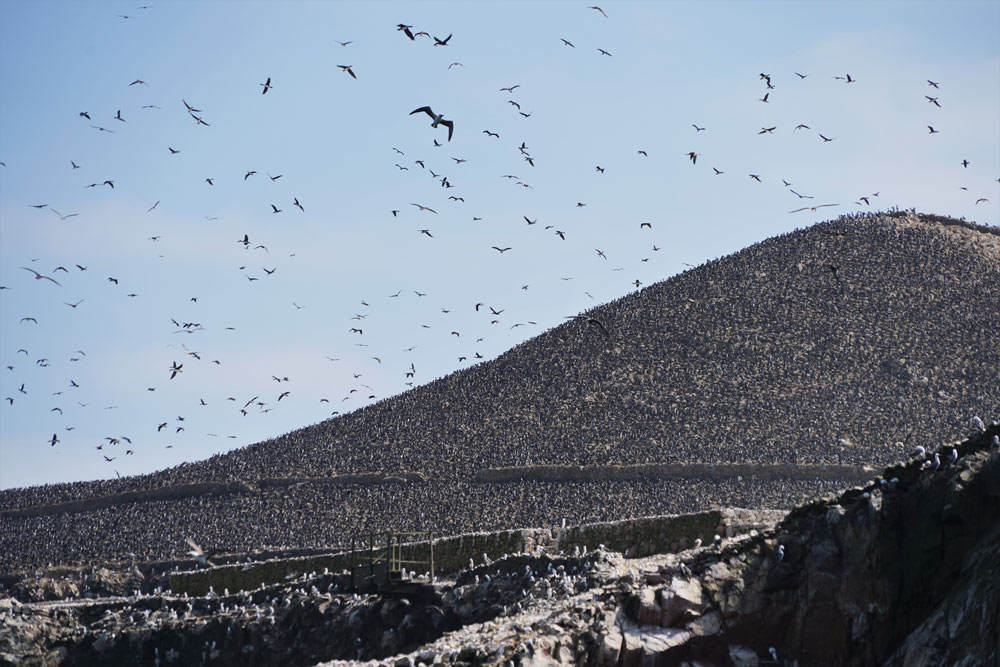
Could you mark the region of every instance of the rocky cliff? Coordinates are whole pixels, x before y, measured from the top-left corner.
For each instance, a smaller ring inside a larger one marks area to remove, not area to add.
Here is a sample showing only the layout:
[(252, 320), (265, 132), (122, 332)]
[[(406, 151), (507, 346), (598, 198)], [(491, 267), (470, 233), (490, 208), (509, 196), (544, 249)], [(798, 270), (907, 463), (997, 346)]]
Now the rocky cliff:
[(628, 559), (597, 544), (566, 554), (523, 554), (483, 560), (447, 582), (413, 581), (391, 593), (361, 595), (342, 591), (343, 579), (330, 574), (306, 575), (270, 588), (193, 597), (164, 594), (25, 604), (9, 598), (0, 601), (0, 665), (156, 664), (213, 665), (308, 665), (372, 659), (397, 667), (416, 664), (759, 665), (999, 665), (1000, 654), (1000, 423), (970, 437), (889, 468), (869, 485), (799, 507), (772, 528), (670, 554)]

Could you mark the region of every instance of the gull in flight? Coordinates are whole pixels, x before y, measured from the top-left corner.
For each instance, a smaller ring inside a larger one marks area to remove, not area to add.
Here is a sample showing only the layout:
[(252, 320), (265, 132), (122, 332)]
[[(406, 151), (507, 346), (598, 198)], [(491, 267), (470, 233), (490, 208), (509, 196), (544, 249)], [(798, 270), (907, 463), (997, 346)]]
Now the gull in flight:
[(814, 207), (805, 207), (794, 210), (788, 213), (793, 213), (801, 211), (808, 210), (816, 212), (818, 208), (827, 207), (837, 206), (839, 204), (825, 204), (821, 205), (818, 205)]
[(429, 211), (436, 214), (437, 212), (434, 210), (428, 207), (415, 203), (411, 203), (411, 205), (417, 206), (419, 210), (424, 211), (424, 210)]
[(32, 268), (26, 267), (20, 267), (23, 269), (33, 273), (35, 276), (36, 280), (45, 279), (50, 281), (60, 286), (62, 285), (50, 277), (40, 273)]
[(423, 112), (430, 116), (433, 120), (431, 126), (435, 128), (441, 125), (448, 127), (448, 141), (451, 140), (453, 132), (453, 121), (443, 119), (443, 114), (437, 114), (428, 106), (424, 106), (411, 111), (409, 115)]
[(203, 565), (213, 565), (210, 560), (219, 550), (218, 549), (214, 549), (204, 552), (201, 547), (194, 542), (191, 538), (187, 537), (186, 540), (191, 549), (188, 553), (191, 556), (198, 562)]

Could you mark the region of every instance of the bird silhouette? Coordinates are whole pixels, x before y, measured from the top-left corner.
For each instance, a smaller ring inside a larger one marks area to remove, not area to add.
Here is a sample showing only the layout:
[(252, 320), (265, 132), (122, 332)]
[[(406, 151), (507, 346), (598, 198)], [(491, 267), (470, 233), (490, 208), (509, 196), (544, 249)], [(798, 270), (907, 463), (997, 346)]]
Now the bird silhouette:
[(453, 121), (443, 119), (443, 114), (437, 114), (428, 106), (424, 106), (411, 111), (409, 115), (411, 115), (422, 112), (425, 113), (432, 118), (431, 127), (435, 128), (442, 124), (448, 128), (448, 141), (450, 141), (452, 137), (454, 126)]

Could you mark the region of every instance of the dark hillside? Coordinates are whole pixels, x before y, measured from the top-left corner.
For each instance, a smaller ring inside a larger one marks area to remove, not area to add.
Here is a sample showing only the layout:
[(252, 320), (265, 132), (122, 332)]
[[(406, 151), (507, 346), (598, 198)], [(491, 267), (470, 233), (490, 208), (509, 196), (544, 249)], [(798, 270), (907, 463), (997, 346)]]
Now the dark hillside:
[(1000, 236), (890, 216), (867, 216), (820, 225), (768, 240), (588, 312), (609, 330), (606, 337), (596, 325), (573, 320), (526, 342), (492, 361), (454, 374), (369, 408), (161, 476), (194, 480), (411, 469), (447, 477), (466, 477), (483, 468), (552, 463), (602, 464), (682, 461), (884, 463), (900, 458), (913, 420), (930, 425), (929, 437), (942, 437), (966, 427), (972, 414), (995, 414), (1000, 404), (1000, 344), (996, 328), (1000, 307)]
[[(431, 529), (449, 533), (569, 520), (605, 520), (714, 506), (787, 507), (837, 487), (835, 479), (761, 474), (708, 483), (697, 475), (596, 482), (593, 469), (570, 485), (508, 470), (476, 482), (485, 470), (533, 465), (678, 464), (682, 463), (886, 465), (904, 458), (915, 444), (934, 445), (967, 428), (974, 414), (988, 420), (1000, 416), (1000, 238), (993, 230), (950, 219), (898, 213), (847, 217), (767, 240), (587, 312), (600, 323), (571, 320), (488, 361), (356, 412), (223, 455), (140, 477), (0, 492), (0, 510), (197, 482), (245, 481), (238, 492), (142, 502), (129, 498), (81, 516), (0, 517), (0, 549), (17, 562), (72, 559), (130, 550), (150, 557), (180, 549), (185, 534), (200, 533), (205, 541), (232, 549), (259, 546), (316, 546), (342, 541), (358, 530)], [(396, 473), (421, 472), (424, 482), (351, 484), (310, 482), (285, 488), (261, 480), (281, 477), (320, 478), (349, 473)], [(93, 541), (95, 523), (124, 538), (113, 547)], [(921, 444), (910, 437), (912, 425), (920, 423)]]

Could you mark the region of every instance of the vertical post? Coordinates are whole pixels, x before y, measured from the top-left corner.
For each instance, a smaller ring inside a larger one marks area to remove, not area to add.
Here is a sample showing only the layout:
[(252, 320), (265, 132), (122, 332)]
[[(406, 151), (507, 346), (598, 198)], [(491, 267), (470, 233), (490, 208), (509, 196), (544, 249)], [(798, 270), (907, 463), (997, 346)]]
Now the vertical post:
[(435, 580), (434, 567), (434, 541), (433, 532), (429, 533), (430, 555), (430, 578), (432, 584)]
[(352, 534), (350, 545), (351, 547), (351, 576), (350, 580), (351, 584), (351, 588), (353, 591), (356, 587), (355, 575), (356, 563), (355, 539)]

